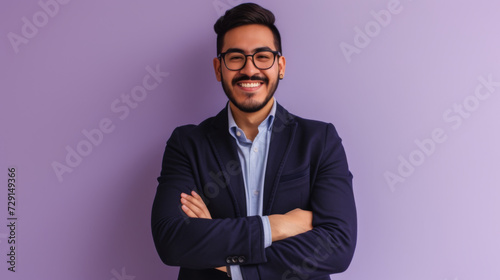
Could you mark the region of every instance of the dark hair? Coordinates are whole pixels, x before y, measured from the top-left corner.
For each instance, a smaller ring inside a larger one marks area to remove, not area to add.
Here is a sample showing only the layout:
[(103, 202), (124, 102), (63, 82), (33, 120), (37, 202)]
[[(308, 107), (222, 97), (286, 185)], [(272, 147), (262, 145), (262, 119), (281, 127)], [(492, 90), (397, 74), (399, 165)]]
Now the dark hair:
[(282, 53), (281, 38), (279, 31), (274, 24), (275, 20), (274, 14), (270, 11), (254, 3), (243, 3), (225, 12), (225, 14), (218, 19), (214, 26), (214, 29), (217, 35), (217, 54), (221, 53), (224, 40), (224, 35), (230, 30), (240, 26), (252, 24), (259, 24), (269, 27), (273, 34), (275, 46), (280, 53)]

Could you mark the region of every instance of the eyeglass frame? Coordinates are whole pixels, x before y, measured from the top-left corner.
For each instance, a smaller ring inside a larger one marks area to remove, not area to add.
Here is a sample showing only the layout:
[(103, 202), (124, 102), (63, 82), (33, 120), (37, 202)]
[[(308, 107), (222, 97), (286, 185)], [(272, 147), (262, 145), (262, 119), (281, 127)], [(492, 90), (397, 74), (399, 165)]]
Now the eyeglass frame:
[[(276, 61), (276, 57), (278, 56), (278, 60), (281, 55), (282, 54), (278, 51), (274, 51), (266, 48), (266, 49), (257, 50), (255, 53), (246, 55), (243, 51), (236, 50), (232, 50), (224, 52), (218, 54), (218, 58), (221, 62), (223, 60), (226, 68), (231, 71), (239, 71), (243, 69), (245, 67), (248, 60), (247, 57), (251, 57), (252, 62), (255, 67), (256, 68), (260, 70), (267, 70), (273, 67)], [(245, 61), (242, 67), (239, 69), (234, 70), (229, 68), (226, 63), (225, 59), (225, 55), (229, 53), (240, 53), (245, 56)], [(262, 52), (269, 52), (273, 53), (273, 62), (270, 67), (266, 68), (259, 68), (255, 63), (254, 58), (255, 54), (259, 53)]]

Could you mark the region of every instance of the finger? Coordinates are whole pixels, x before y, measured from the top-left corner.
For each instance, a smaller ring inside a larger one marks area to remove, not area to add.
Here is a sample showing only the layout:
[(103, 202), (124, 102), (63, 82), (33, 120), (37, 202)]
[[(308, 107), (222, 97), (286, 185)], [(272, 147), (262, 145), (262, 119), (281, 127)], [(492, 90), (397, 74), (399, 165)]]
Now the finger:
[(227, 272), (227, 268), (225, 266), (223, 267), (219, 267), (215, 268), (215, 269), (225, 272)]
[(189, 202), (191, 206), (192, 205), (193, 205), (201, 210), (203, 210), (203, 209), (205, 206), (202, 200), (201, 201), (201, 197), (199, 201), (197, 198), (196, 198), (190, 195), (183, 193), (181, 193), (181, 202), (182, 200), (183, 199)]
[(191, 193), (194, 198), (195, 198), (197, 202), (197, 206), (201, 209), (202, 209), (206, 216), (206, 217), (211, 219), (211, 214), (202, 198), (193, 190)]
[(203, 209), (205, 208), (206, 210), (206, 206), (202, 198), (194, 191), (192, 191), (191, 194), (192, 194), (190, 198), (189, 198), (192, 203), (195, 204), (198, 208)]
[(202, 200), (202, 198), (198, 195), (196, 191), (193, 190), (191, 193), (193, 197), (196, 197), (194, 198)]
[(197, 199), (189, 195), (186, 196), (181, 198), (181, 201), (186, 204), (190, 204), (187, 206), (193, 206), (201, 210), (202, 212), (204, 205), (204, 204), (199, 202)]
[(192, 212), (196, 214), (197, 217), (202, 218), (212, 219), (211, 215), (202, 198), (194, 191), (191, 192), (192, 195), (184, 194), (186, 193), (181, 193), (181, 203), (187, 206)]
[(199, 218), (199, 215), (195, 212), (196, 208), (183, 198), (181, 198), (181, 207), (184, 212), (188, 217), (193, 218)]
[(186, 215), (191, 218), (198, 218), (198, 216), (185, 205), (182, 205), (181, 208)]
[(199, 209), (201, 210), (205, 218), (211, 218), (211, 217), (210, 213), (203, 200), (195, 191), (193, 191), (191, 192), (192, 196), (187, 195), (187, 196), (183, 197), (186, 199), (194, 205)]
[(194, 204), (193, 204), (191, 200), (190, 201), (188, 196), (187, 198), (181, 198), (181, 204), (186, 207), (193, 213), (198, 217), (203, 217), (204, 215), (204, 211)]

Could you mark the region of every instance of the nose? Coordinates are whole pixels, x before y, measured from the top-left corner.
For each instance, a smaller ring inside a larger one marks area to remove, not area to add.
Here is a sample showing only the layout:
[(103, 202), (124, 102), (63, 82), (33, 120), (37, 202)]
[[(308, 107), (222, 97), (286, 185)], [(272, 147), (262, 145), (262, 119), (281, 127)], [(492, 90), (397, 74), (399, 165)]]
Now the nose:
[(260, 73), (260, 70), (256, 68), (254, 64), (252, 59), (253, 59), (251, 55), (247, 55), (246, 58), (246, 62), (244, 66), (240, 71), (241, 74), (244, 74), (250, 77), (257, 73)]

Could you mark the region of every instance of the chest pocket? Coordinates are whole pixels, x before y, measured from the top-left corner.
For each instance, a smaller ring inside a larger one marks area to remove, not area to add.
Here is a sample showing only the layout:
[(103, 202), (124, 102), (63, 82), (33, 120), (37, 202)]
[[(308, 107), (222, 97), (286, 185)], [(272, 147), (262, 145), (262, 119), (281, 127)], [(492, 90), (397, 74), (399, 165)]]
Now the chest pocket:
[(310, 193), (310, 170), (309, 165), (297, 170), (293, 170), (282, 175), (279, 182), (272, 208), (272, 213), (278, 213), (283, 214), (296, 208), (309, 209), (308, 205)]

